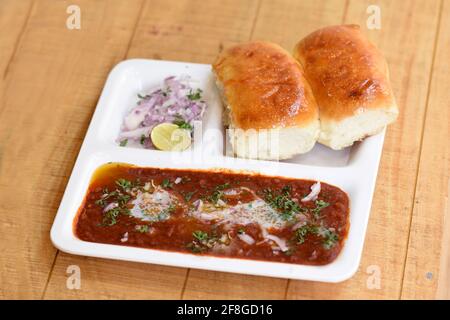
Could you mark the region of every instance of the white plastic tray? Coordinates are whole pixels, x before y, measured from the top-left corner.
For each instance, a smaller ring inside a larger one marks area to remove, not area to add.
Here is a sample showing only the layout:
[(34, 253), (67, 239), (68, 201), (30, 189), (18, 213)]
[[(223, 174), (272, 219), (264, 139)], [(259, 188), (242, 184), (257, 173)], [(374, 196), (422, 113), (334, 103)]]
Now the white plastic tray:
[[(332, 282), (338, 282), (350, 278), (356, 271), (359, 266), (370, 210), (376, 177), (384, 139), (384, 131), (342, 151), (334, 151), (319, 144), (309, 153), (287, 161), (279, 162), (239, 159), (224, 156), (222, 145), (206, 137), (203, 145), (196, 145), (190, 150), (180, 153), (165, 152), (118, 146), (116, 141), (123, 118), (127, 112), (136, 102), (136, 95), (159, 84), (166, 76), (186, 74), (199, 81), (198, 85), (203, 89), (208, 108), (203, 125), (203, 129), (214, 129), (218, 132), (223, 132), (222, 119), (222, 108), (214, 83), (210, 65), (176, 62), (137, 59), (120, 62), (111, 72), (107, 80), (73, 170), (51, 230), (51, 240), (58, 249), (72, 254), (193, 268), (285, 278)], [(164, 251), (81, 241), (73, 233), (73, 221), (85, 195), (92, 175), (96, 168), (109, 161), (114, 162), (123, 162), (142, 166), (168, 168), (224, 168), (255, 171), (264, 174), (318, 180), (335, 185), (347, 192), (350, 198), (350, 227), (347, 240), (338, 258), (333, 262), (325, 266), (312, 266), (232, 258), (225, 258)]]

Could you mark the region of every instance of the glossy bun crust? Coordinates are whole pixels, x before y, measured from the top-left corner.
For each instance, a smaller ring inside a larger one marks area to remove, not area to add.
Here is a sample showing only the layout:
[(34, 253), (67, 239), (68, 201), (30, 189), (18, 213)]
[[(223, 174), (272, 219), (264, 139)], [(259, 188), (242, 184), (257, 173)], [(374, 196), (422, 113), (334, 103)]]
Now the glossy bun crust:
[(221, 53), (213, 66), (217, 79), (223, 88), (223, 94), (230, 111), (230, 121), (234, 127), (244, 129), (263, 129), (307, 126), (316, 121), (318, 116), (318, 109), (310, 87), (305, 78), (300, 65), (290, 54), (278, 45), (267, 42), (251, 42), (237, 45)]
[(341, 25), (328, 27), (315, 31), (300, 41), (294, 49), (294, 56), (304, 68), (306, 77), (312, 88), (316, 100), (319, 107), (321, 126), (320, 142), (335, 149), (340, 149), (377, 132), (396, 119), (398, 110), (391, 88), (387, 63), (382, 55), (375, 46), (371, 44), (362, 33), (358, 25)]

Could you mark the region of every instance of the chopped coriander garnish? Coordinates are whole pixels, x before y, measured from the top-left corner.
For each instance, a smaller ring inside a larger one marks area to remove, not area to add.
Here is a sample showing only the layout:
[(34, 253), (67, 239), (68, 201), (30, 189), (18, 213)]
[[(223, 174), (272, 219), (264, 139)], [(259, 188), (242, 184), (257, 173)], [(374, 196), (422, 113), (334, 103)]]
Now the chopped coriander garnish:
[(221, 190), (224, 190), (230, 187), (230, 183), (224, 183), (226, 184), (218, 185), (216, 186), (212, 194), (208, 197), (207, 198), (209, 201), (215, 204), (217, 204), (220, 199), (221, 201), (221, 199), (223, 195), (223, 191)]
[(295, 231), (295, 236), (298, 244), (303, 244), (305, 241), (308, 234), (318, 234), (319, 230), (320, 229), (316, 226), (310, 225), (307, 224), (299, 228)]
[(104, 191), (103, 189), (103, 194), (101, 198), (95, 201), (96, 204), (102, 207), (105, 207), (107, 203), (106, 204), (106, 200), (110, 199), (112, 197), (116, 197), (120, 194), (119, 193), (117, 190), (110, 192), (106, 189)]
[(334, 232), (328, 229), (326, 229), (323, 231), (323, 235), (322, 235), (324, 238), (323, 244), (324, 248), (328, 250), (335, 246), (339, 239), (339, 236)]
[(105, 209), (109, 204), (115, 203), (115, 207), (103, 213), (103, 220), (101, 225), (106, 226), (111, 226), (117, 223), (117, 218), (121, 215), (129, 215), (130, 211), (127, 205), (131, 198), (130, 192), (133, 187), (133, 183), (125, 179), (122, 178), (115, 181), (115, 183), (118, 187), (113, 191), (109, 192), (108, 188), (105, 188), (101, 191), (103, 192), (100, 198), (95, 201), (95, 204)]
[(172, 205), (169, 206), (169, 207), (161, 211), (158, 215), (157, 220), (160, 221), (166, 220), (169, 216), (175, 209), (176, 208)]
[(122, 148), (123, 147), (127, 145), (128, 141), (128, 139), (123, 139), (125, 140), (121, 140), (119, 144)]
[(182, 119), (178, 120), (173, 121), (173, 123), (177, 125), (180, 128), (189, 130), (193, 130), (193, 126), (187, 122)]
[(322, 200), (316, 200), (315, 203), (316, 207), (315, 208), (311, 210), (315, 218), (319, 218), (320, 216), (320, 211), (325, 208), (329, 206), (331, 204)]
[(142, 95), (138, 93), (137, 95), (139, 99), (144, 100), (142, 99), (146, 99), (150, 97), (149, 95)]
[(183, 193), (182, 191), (182, 194), (185, 200), (188, 202), (190, 201), (192, 197), (197, 191), (193, 191), (191, 192), (187, 192)]
[(194, 238), (200, 241), (203, 241), (208, 239), (208, 233), (205, 232), (200, 230), (196, 230), (198, 231), (194, 231), (192, 234)]
[(199, 100), (201, 99), (201, 95), (202, 91), (201, 89), (197, 89), (194, 93), (191, 89), (190, 91), (188, 95), (187, 94), (188, 99), (193, 100)]
[(326, 207), (330, 205), (331, 204), (322, 200), (316, 200), (315, 202), (316, 206), (320, 208), (321, 209)]
[(208, 198), (208, 200), (215, 204), (217, 204), (220, 199), (222, 198), (223, 192), (218, 190), (215, 190)]
[(173, 185), (170, 181), (169, 179), (164, 179), (161, 184), (162, 187), (165, 188), (172, 188), (173, 186)]
[(230, 187), (230, 183), (225, 183), (221, 185), (217, 185), (216, 188), (216, 190), (222, 190), (226, 189)]
[(147, 233), (149, 230), (149, 226), (147, 225), (136, 225), (135, 227), (136, 231), (140, 232), (141, 233)]
[(104, 213), (101, 225), (104, 226), (111, 226), (116, 224), (117, 222), (117, 218), (122, 214), (128, 215), (129, 213), (129, 209), (127, 208), (120, 207), (116, 207)]
[(115, 183), (125, 191), (126, 191), (132, 188), (132, 184), (131, 181), (121, 178), (115, 181)]
[(104, 199), (99, 199), (95, 201), (95, 205), (96, 204), (99, 206), (104, 207), (106, 205)]
[(196, 242), (194, 241), (189, 243), (185, 246), (189, 249), (194, 253), (200, 253), (206, 250), (207, 249)]
[(131, 197), (130, 195), (126, 194), (121, 194), (117, 195), (117, 197), (119, 205), (119, 206), (123, 206), (127, 204)]
[(193, 241), (187, 245), (187, 248), (191, 249), (192, 252), (197, 253), (202, 252), (211, 248), (219, 241), (219, 238), (213, 235), (210, 235), (206, 232), (199, 230), (197, 230), (192, 233), (193, 239)]
[(297, 244), (303, 244), (305, 241), (308, 234), (318, 235), (323, 238), (323, 244), (324, 248), (328, 250), (332, 248), (338, 242), (339, 238), (338, 234), (336, 232), (321, 226), (320, 228), (319, 226), (306, 224), (295, 231), (295, 237), (297, 241)]
[(245, 232), (246, 231), (242, 228), (239, 228), (238, 230), (238, 234), (244, 234)]
[(292, 190), (292, 187), (290, 185), (286, 185), (281, 189), (283, 190), (281, 190), (283, 194), (289, 195)]
[(118, 208), (111, 209), (104, 213), (102, 224), (104, 225), (111, 226), (117, 223), (117, 219), (121, 212), (121, 208), (117, 207)]
[(302, 207), (296, 202), (292, 199), (290, 194), (291, 190), (291, 186), (284, 186), (281, 191), (282, 192), (277, 194), (269, 188), (264, 190), (266, 202), (281, 213), (281, 217), (285, 220), (292, 220), (296, 214), (300, 213), (304, 213), (307, 209)]
[(121, 213), (125, 215), (131, 215), (131, 213), (130, 209), (129, 209), (125, 207), (123, 209), (122, 207)]
[(142, 134), (140, 140), (140, 144), (143, 145), (144, 145), (146, 138), (144, 134)]

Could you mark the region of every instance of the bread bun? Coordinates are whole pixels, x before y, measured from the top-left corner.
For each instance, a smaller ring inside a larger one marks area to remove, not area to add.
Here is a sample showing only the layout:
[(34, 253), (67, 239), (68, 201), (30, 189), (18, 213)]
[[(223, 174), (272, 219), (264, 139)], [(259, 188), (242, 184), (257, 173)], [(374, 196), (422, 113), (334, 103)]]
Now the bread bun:
[(342, 149), (365, 137), (378, 133), (387, 125), (393, 122), (397, 118), (398, 110), (391, 88), (387, 63), (381, 53), (368, 40), (362, 33), (357, 25), (329, 26), (312, 33), (297, 44), (294, 50), (294, 56), (304, 68), (306, 78), (311, 86), (316, 100), (319, 107), (321, 128), (319, 138), (319, 142), (334, 149)]
[(286, 51), (278, 45), (267, 42), (251, 42), (234, 46), (221, 53), (213, 65), (213, 69), (226, 107), (229, 129), (228, 135), (234, 152), (238, 157), (264, 159), (286, 159), (298, 154), (307, 152), (312, 149), (318, 137), (319, 132), (318, 109), (310, 87), (305, 78), (301, 65)]

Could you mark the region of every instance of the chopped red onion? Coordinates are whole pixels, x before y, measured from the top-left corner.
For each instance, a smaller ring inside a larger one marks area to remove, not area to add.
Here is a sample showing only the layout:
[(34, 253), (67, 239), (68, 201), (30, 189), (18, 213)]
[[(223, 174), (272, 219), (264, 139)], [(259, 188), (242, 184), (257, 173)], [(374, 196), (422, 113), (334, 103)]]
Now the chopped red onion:
[(249, 245), (253, 245), (255, 242), (255, 240), (250, 236), (244, 233), (243, 234), (239, 234), (236, 236), (240, 237), (238, 238)]
[(284, 252), (289, 250), (289, 249), (286, 244), (286, 242), (285, 240), (278, 237), (274, 235), (269, 234), (265, 237), (270, 240), (271, 240), (277, 244), (280, 249), (280, 250)]
[(118, 203), (116, 202), (111, 202), (113, 203), (109, 203), (104, 209), (103, 212), (107, 212), (117, 207), (118, 207)]
[(170, 76), (164, 80), (163, 85), (157, 88), (150, 93), (140, 97), (141, 99), (134, 108), (131, 109), (124, 119), (118, 139), (118, 143), (124, 140), (129, 140), (141, 143), (144, 148), (152, 148), (153, 146), (148, 138), (153, 127), (161, 123), (172, 123), (176, 121), (183, 121), (192, 126), (194, 125), (194, 121), (200, 121), (207, 107), (206, 103), (196, 95), (199, 89), (193, 88), (189, 83), (193, 81), (187, 76), (182, 76), (178, 78), (174, 76)]
[(321, 190), (321, 186), (320, 182), (315, 182), (311, 187), (311, 191), (307, 196), (300, 200), (303, 202), (311, 201), (315, 201), (317, 198)]

